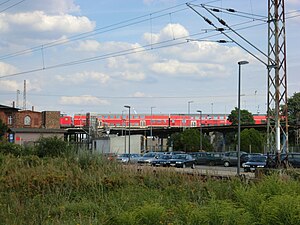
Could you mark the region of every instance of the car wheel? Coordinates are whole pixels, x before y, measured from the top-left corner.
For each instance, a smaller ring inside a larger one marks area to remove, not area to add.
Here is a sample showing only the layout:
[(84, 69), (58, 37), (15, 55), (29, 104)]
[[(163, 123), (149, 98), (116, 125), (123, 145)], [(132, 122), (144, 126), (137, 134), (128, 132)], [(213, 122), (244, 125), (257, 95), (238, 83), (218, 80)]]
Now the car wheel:
[(191, 167), (193, 169), (195, 169), (195, 164), (193, 163)]
[(230, 165), (231, 164), (227, 161), (224, 162), (224, 167), (229, 167)]
[(215, 165), (214, 162), (209, 162), (208, 166), (209, 165), (210, 166), (214, 166)]

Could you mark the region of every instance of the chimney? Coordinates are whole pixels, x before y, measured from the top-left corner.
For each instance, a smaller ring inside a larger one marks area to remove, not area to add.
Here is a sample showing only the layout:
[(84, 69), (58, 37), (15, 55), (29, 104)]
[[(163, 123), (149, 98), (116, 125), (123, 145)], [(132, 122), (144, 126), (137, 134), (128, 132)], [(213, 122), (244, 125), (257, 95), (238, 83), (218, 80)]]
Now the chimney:
[(32, 111), (34, 111), (34, 106), (32, 106)]
[(15, 102), (14, 100), (12, 104), (13, 108), (15, 108)]

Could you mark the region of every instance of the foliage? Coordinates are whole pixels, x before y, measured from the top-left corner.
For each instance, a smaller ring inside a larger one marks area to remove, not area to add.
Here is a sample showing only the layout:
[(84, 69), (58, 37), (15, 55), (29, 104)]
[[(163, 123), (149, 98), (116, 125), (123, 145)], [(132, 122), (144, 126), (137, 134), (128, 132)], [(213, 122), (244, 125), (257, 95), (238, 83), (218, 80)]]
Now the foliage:
[(1, 141), (0, 144), (0, 153), (5, 154), (11, 154), (15, 156), (19, 156), (22, 155), (22, 151), (23, 149), (20, 145), (12, 143), (5, 141)]
[[(173, 144), (173, 149), (176, 151), (182, 151), (191, 152), (198, 151), (200, 148), (200, 132), (196, 129), (185, 129), (184, 131), (180, 133), (176, 133), (172, 134), (170, 140)], [(206, 136), (205, 137), (202, 133), (202, 143), (203, 149), (207, 151), (211, 151), (213, 148)]]
[(127, 225), (149, 224), (176, 225), (185, 224), (189, 225), (204, 224), (220, 225), (237, 224), (299, 224), (300, 218), (300, 191), (299, 187), (300, 181), (291, 177), (275, 175), (268, 176), (258, 181), (250, 181), (246, 183), (238, 179), (226, 180), (216, 180), (210, 179), (204, 180), (197, 176), (188, 176), (173, 170), (155, 170), (144, 167), (141, 171), (133, 166), (122, 166), (110, 161), (106, 161), (97, 155), (83, 156), (88, 163), (82, 163), (81, 159), (60, 157), (52, 158), (40, 158), (36, 156), (26, 156), (0, 155), (0, 204), (2, 208), (0, 215), (1, 224), (80, 224)]
[(259, 153), (263, 153), (263, 147), (264, 141), (262, 136), (258, 131), (253, 128), (249, 129), (244, 129), (241, 133), (241, 149), (244, 151), (249, 152), (250, 144), (251, 146), (251, 152)]
[(3, 122), (0, 118), (0, 139), (4, 136), (8, 129), (7, 125), (4, 123)]
[[(240, 120), (242, 125), (243, 124), (247, 124), (247, 125), (251, 124), (255, 124), (252, 113), (249, 112), (249, 111), (241, 109), (240, 112), (241, 116)], [(230, 116), (229, 114), (228, 119), (232, 124), (233, 125), (238, 125), (238, 109), (236, 106), (235, 109), (231, 111)]]
[(294, 93), (294, 95), (288, 99), (287, 106), (288, 104), (288, 110), (289, 124), (294, 125), (298, 124), (299, 126), (300, 124), (300, 92), (296, 93)]
[(37, 145), (35, 148), (36, 150), (36, 154), (40, 157), (45, 157), (47, 156), (52, 157), (56, 157), (60, 156), (67, 155), (71, 154), (73, 152), (73, 148), (67, 142), (56, 136), (51, 136), (53, 137), (42, 137), (38, 140)]

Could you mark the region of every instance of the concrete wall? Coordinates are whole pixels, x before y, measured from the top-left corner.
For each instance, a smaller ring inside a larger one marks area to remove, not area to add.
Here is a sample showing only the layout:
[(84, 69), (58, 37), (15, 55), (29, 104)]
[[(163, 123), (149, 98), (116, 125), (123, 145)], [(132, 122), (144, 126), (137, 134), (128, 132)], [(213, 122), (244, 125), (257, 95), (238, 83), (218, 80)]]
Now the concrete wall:
[(14, 143), (22, 145), (32, 145), (41, 137), (46, 137), (44, 138), (56, 136), (62, 139), (64, 138), (64, 134), (55, 133), (57, 134), (49, 133), (17, 133), (15, 134), (14, 135)]
[[(125, 153), (125, 136), (107, 136), (92, 141), (92, 146), (93, 152), (98, 153), (113, 153), (120, 154)], [(141, 145), (142, 135), (131, 135), (130, 138), (130, 152), (133, 153), (141, 153), (142, 143)], [(126, 153), (128, 153), (129, 147), (129, 136), (126, 136)]]

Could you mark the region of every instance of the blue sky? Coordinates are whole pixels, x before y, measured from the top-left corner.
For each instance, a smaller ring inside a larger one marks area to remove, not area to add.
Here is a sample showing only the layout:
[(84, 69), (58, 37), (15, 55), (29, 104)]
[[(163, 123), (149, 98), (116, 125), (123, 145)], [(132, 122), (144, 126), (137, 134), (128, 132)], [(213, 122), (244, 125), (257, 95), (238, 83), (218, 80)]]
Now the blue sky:
[[(219, 113), (229, 113), (237, 104), (237, 93), (238, 61), (247, 60), (250, 64), (242, 66), (242, 94), (241, 107), (255, 113), (266, 113), (267, 71), (264, 65), (234, 43), (219, 44), (217, 40), (228, 39), (217, 32), (190, 8), (184, 4), (188, 1), (166, 0), (114, 0), (108, 1), (76, 0), (28, 0), (22, 1), (12, 0), (4, 4), (0, 4), (0, 30), (1, 34), (0, 49), (0, 104), (10, 105), (17, 100), (21, 109), (23, 105), (23, 84), (25, 79), (27, 84), (26, 106), (29, 110), (33, 105), (37, 111), (56, 110), (69, 114), (92, 112), (97, 113), (122, 113), (125, 105), (131, 105), (137, 113), (150, 113), (150, 107), (155, 106), (152, 113), (187, 113), (189, 100), (191, 114), (201, 109), (204, 114)], [(267, 16), (267, 1), (249, 0), (238, 1), (234, 0), (211, 1), (197, 0), (190, 2), (196, 10), (219, 26), (218, 22), (201, 7), (195, 6), (203, 3), (222, 8), (233, 8), (238, 11), (248, 13), (249, 18), (223, 13), (216, 14), (240, 34), (267, 54), (267, 23), (251, 19), (255, 15)], [(298, 76), (299, 66), (300, 12), (300, 1), (290, 0), (285, 3), (287, 18), (286, 23), (288, 95), (291, 96), (300, 89), (300, 80)], [(246, 47), (266, 63), (266, 59), (262, 54), (251, 48), (231, 33), (233, 39)], [(18, 2), (16, 6), (8, 8)]]

